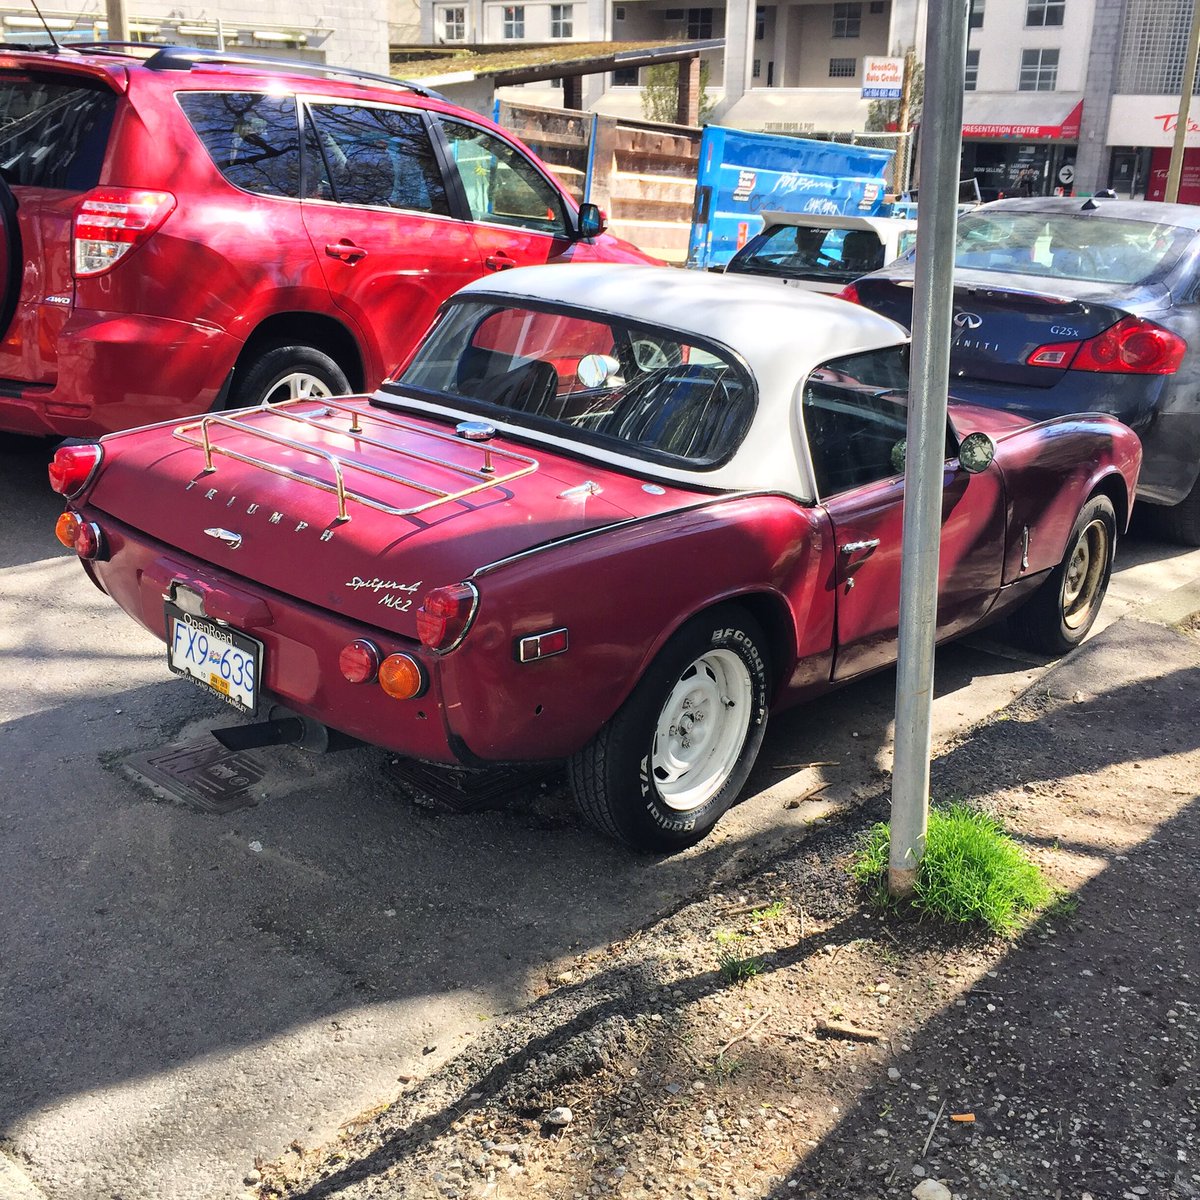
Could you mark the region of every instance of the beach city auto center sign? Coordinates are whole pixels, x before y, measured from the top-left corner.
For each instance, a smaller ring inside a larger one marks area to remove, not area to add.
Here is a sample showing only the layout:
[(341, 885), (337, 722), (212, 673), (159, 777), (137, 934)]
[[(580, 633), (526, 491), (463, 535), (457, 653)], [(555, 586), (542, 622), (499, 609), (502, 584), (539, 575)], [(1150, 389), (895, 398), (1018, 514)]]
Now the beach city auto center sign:
[(901, 99), (904, 69), (904, 58), (865, 56), (863, 62), (863, 79), (861, 95), (865, 99)]

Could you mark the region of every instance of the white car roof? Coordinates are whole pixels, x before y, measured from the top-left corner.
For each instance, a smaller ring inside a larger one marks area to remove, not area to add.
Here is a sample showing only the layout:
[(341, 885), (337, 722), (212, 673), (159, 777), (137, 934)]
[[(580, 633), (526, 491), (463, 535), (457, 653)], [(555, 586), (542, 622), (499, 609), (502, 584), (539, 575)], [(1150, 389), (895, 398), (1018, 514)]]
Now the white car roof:
[[(837, 357), (906, 343), (909, 337), (903, 327), (863, 307), (832, 297), (779, 286), (776, 281), (674, 268), (618, 264), (563, 264), (515, 269), (477, 280), (456, 293), (456, 297), (495, 296), (510, 300), (569, 305), (599, 314), (607, 314), (713, 341), (733, 351), (748, 368), (757, 385), (758, 405), (749, 430), (737, 452), (721, 468), (706, 470), (655, 466), (617, 451), (598, 453), (607, 462), (684, 483), (737, 490), (771, 490), (811, 499), (817, 496), (807, 449), (802, 443), (797, 416), (797, 389), (815, 367)], [(573, 443), (546, 435), (546, 442), (569, 446)]]

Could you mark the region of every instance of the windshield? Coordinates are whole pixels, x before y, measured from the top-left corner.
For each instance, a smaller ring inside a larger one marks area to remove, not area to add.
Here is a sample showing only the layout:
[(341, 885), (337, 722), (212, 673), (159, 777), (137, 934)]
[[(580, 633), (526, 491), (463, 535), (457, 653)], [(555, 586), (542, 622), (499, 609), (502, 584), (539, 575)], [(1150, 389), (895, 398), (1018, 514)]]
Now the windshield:
[(702, 468), (715, 467), (728, 459), (744, 436), (754, 409), (754, 391), (748, 375), (727, 351), (677, 333), (630, 324), (617, 317), (599, 319), (567, 311), (503, 305), (493, 300), (475, 300), (451, 304), (405, 370), (386, 390), (417, 390), (449, 398), (459, 407), (561, 436), (655, 460)]
[(735, 273), (775, 274), (792, 278), (824, 279), (837, 282), (848, 282), (885, 264), (885, 249), (878, 236), (870, 230), (827, 229), (788, 225), (778, 225), (769, 228), (752, 241), (730, 262), (728, 270)]
[(1094, 213), (1052, 214), (1025, 212), (980, 212), (962, 217), (959, 221), (955, 267), (1119, 284), (1141, 284), (1173, 266), (1195, 234), (1192, 230), (1164, 224), (1103, 217)]

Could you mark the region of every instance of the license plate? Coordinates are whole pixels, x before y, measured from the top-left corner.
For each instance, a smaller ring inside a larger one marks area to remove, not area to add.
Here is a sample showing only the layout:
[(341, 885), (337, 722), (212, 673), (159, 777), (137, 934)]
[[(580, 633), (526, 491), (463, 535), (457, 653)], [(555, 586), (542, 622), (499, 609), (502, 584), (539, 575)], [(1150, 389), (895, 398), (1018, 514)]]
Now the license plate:
[(230, 705), (247, 714), (254, 715), (258, 706), (258, 682), (261, 676), (263, 649), (262, 642), (210, 620), (187, 613), (169, 601), (165, 603), (168, 665), (173, 672), (196, 681), (210, 689)]

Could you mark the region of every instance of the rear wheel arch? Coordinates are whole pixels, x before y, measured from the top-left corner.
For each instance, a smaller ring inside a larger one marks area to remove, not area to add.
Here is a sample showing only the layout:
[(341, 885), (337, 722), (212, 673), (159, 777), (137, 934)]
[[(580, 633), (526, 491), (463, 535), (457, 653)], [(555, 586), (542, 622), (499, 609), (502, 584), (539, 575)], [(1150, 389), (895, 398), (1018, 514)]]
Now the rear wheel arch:
[[(363, 355), (354, 335), (340, 322), (331, 317), (305, 312), (275, 313), (261, 322), (246, 341), (233, 367), (233, 379), (249, 370), (267, 352), (279, 345), (305, 345), (328, 356), (340, 369), (355, 392), (363, 391), (366, 385)], [(227, 386), (224, 390), (228, 393), (237, 389)]]

